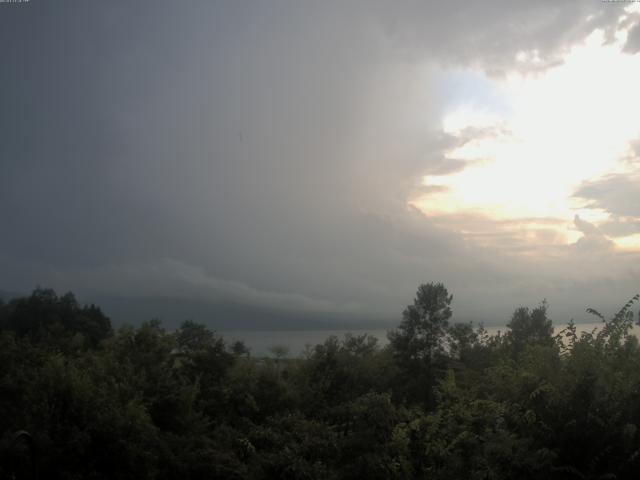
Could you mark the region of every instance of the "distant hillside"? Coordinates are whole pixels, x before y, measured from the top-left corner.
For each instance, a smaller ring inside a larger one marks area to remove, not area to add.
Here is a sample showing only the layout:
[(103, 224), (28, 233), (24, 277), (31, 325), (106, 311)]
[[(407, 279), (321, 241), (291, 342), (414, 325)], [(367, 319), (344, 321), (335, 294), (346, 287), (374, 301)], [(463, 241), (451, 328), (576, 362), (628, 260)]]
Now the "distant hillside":
[(2, 290), (0, 290), (0, 300), (7, 301), (8, 301), (14, 298), (19, 297), (25, 296), (25, 294), (23, 293), (14, 292)]
[(215, 330), (321, 330), (370, 328), (370, 329), (391, 327), (395, 324), (394, 320), (371, 319), (365, 316), (345, 315), (329, 315), (322, 313), (302, 312), (237, 304), (228, 302), (211, 302), (179, 298), (145, 298), (103, 297), (87, 298), (79, 297), (81, 303), (95, 303), (109, 316), (115, 326), (126, 324), (138, 325), (147, 320), (154, 318), (160, 319), (164, 325), (170, 328), (176, 328), (185, 320), (192, 320), (202, 323)]

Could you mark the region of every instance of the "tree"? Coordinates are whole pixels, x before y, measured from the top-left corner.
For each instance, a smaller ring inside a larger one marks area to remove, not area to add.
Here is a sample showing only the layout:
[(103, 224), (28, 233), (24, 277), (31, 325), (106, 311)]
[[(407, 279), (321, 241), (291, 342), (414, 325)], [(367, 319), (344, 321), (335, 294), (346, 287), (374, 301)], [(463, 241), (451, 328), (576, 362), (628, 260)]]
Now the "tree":
[(443, 351), (443, 345), (448, 325), (448, 321), (452, 314), (450, 306), (452, 297), (442, 283), (428, 283), (419, 286), (413, 304), (408, 306), (403, 313), (403, 320), (397, 329), (389, 332), (388, 337), (397, 362), (415, 388), (412, 394), (429, 399), (431, 395), (431, 389), (434, 383), (434, 369), (435, 357)]
[(36, 288), (29, 297), (14, 299), (2, 309), (3, 313), (0, 317), (0, 328), (14, 331), (17, 335), (40, 341), (50, 340), (57, 343), (57, 347), (61, 349), (69, 348), (69, 340), (75, 337), (77, 341), (71, 342), (74, 346), (78, 344), (94, 348), (103, 340), (109, 337), (112, 333), (111, 323), (108, 317), (104, 315), (100, 308), (94, 305), (84, 306), (80, 305), (73, 294), (69, 293), (59, 296), (51, 289)]
[(448, 321), (452, 314), (450, 307), (452, 297), (442, 283), (428, 283), (419, 286), (413, 305), (409, 305), (403, 312), (403, 320), (397, 329), (389, 332), (388, 337), (399, 359), (404, 363), (419, 363), (430, 362), (438, 349), (442, 347), (442, 342), (448, 326)]
[(515, 353), (521, 352), (525, 345), (535, 345), (550, 346), (554, 345), (552, 321), (547, 318), (548, 303), (544, 300), (540, 305), (532, 310), (526, 307), (520, 307), (516, 309), (512, 316), (511, 321), (506, 325), (509, 330), (508, 337)]
[(230, 350), (233, 355), (237, 357), (250, 357), (250, 349), (246, 345), (244, 341), (240, 340), (234, 340), (230, 346)]
[(478, 335), (471, 323), (454, 323), (448, 330), (448, 338), (449, 354), (454, 358), (464, 361), (467, 355), (472, 348), (478, 344)]
[(273, 345), (268, 349), (271, 354), (276, 358), (276, 361), (278, 361), (285, 358), (289, 355), (290, 351), (289, 347), (285, 345)]

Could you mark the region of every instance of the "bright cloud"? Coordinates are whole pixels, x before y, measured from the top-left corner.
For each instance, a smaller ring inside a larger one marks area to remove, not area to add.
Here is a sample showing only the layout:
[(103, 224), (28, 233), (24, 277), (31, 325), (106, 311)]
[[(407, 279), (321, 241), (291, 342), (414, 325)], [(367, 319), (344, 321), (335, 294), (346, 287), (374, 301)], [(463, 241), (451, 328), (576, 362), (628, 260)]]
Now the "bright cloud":
[[(585, 41), (568, 52), (562, 64), (537, 74), (511, 74), (491, 82), (508, 108), (495, 112), (490, 105), (475, 104), (459, 107), (443, 118), (443, 132), (458, 138), (465, 138), (469, 132), (481, 132), (445, 153), (448, 159), (467, 162), (467, 168), (450, 174), (425, 176), (423, 180), (427, 193), (411, 202), (428, 216), (436, 218), (454, 214), (474, 214), (496, 223), (498, 229), (506, 221), (524, 231), (523, 239), (532, 242), (541, 241), (536, 231), (554, 229), (556, 234), (543, 236), (545, 243), (551, 238), (560, 245), (573, 243), (583, 236), (573, 219), (579, 218), (597, 225), (613, 220), (611, 211), (574, 195), (581, 185), (609, 175), (633, 175), (631, 144), (640, 134), (640, 124), (637, 120), (640, 104), (640, 56), (623, 53), (627, 32), (622, 26), (612, 42), (607, 42), (602, 31), (596, 30)], [(619, 249), (640, 249), (640, 238), (636, 234), (611, 238)], [(522, 52), (517, 57), (520, 62), (538, 62), (535, 52)], [(555, 219), (556, 223), (549, 227), (547, 219)]]

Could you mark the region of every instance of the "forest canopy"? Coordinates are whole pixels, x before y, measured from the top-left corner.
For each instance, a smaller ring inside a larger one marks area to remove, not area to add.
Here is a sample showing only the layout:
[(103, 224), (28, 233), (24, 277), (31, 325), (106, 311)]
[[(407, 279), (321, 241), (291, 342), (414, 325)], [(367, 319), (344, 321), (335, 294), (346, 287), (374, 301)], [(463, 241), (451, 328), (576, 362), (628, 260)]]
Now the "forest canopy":
[(533, 307), (516, 307), (505, 332), (490, 336), (481, 326), (453, 322), (452, 296), (441, 282), (419, 285), (414, 301), (405, 309), (398, 327), (388, 332), (389, 344), (383, 347), (370, 335), (331, 336), (293, 359), (275, 349), (271, 357), (254, 357), (242, 342), (229, 342), (202, 324), (187, 320), (176, 331), (167, 331), (157, 319), (116, 329), (98, 306), (80, 305), (72, 293), (59, 296), (49, 289), (37, 289), (29, 296), (0, 304), (0, 478), (245, 479), (460, 479), (637, 478), (640, 462), (640, 344), (633, 334), (635, 296), (611, 320), (589, 308), (603, 323), (599, 330), (578, 334), (572, 321), (554, 331), (546, 302)]

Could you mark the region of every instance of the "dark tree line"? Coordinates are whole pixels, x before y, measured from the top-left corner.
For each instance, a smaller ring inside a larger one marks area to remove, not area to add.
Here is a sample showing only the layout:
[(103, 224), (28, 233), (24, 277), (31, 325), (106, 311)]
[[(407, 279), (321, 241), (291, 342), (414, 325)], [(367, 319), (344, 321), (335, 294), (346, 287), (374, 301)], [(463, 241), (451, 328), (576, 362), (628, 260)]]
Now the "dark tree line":
[(332, 337), (308, 350), (302, 358), (254, 358), (241, 342), (230, 344), (203, 325), (188, 321), (175, 331), (166, 331), (158, 320), (113, 330), (109, 320), (97, 306), (80, 306), (72, 294), (58, 296), (51, 290), (37, 289), (30, 295), (0, 305), (0, 478), (95, 479), (464, 479), (637, 479), (640, 467), (640, 345), (632, 334), (634, 297), (610, 321), (601, 316), (603, 328), (579, 336), (572, 322), (555, 336), (545, 302), (532, 309), (521, 307), (515, 310), (504, 334), (490, 335), (481, 327), (452, 322), (451, 295), (441, 283), (420, 285), (414, 302), (405, 309), (400, 325), (389, 333), (390, 344), (382, 349), (371, 335)]

